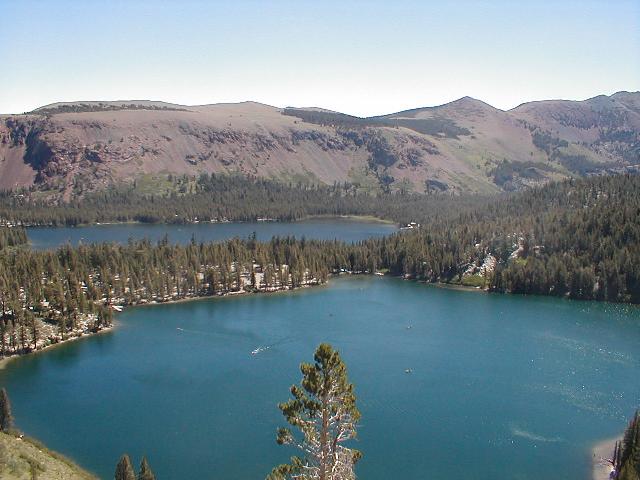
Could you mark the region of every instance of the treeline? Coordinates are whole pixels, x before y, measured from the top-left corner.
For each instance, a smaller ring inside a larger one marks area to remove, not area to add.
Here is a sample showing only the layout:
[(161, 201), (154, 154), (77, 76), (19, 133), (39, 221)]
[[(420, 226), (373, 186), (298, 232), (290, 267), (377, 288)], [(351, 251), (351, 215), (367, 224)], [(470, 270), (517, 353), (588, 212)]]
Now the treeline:
[(574, 298), (640, 303), (640, 176), (622, 175), (568, 181), (552, 184), (500, 199), (480, 208), (462, 214), (453, 221), (444, 221), (405, 235), (394, 236), (368, 243), (375, 252), (374, 258), (393, 273), (431, 282), (440, 281), (471, 284), (485, 287), (493, 291), (562, 296)]
[(65, 104), (39, 108), (28, 113), (32, 114), (49, 115), (64, 113), (102, 112), (105, 111), (132, 110), (178, 111), (188, 111), (188, 109), (176, 106), (166, 105), (162, 105), (126, 103), (109, 103), (87, 103)]
[(26, 231), (22, 228), (0, 228), (0, 251), (6, 248), (11, 247), (22, 245), (26, 244), (28, 240), (27, 238)]
[(164, 240), (154, 245), (147, 241), (133, 242), (126, 245), (98, 244), (73, 248), (66, 246), (54, 252), (41, 252), (24, 249), (11, 250), (0, 255), (0, 355), (28, 352), (39, 347), (38, 341), (48, 344), (40, 332), (54, 325), (56, 334), (49, 342), (64, 340), (71, 332), (96, 331), (111, 324), (112, 311), (109, 307), (251, 291), (273, 291), (326, 282), (329, 272), (359, 269), (366, 265), (368, 256), (364, 246), (352, 246), (337, 242), (296, 240), (291, 238), (275, 238), (265, 244), (250, 238), (231, 240), (225, 243), (173, 245)]
[(196, 221), (254, 221), (260, 218), (288, 221), (296, 220), (313, 215), (370, 215), (403, 223), (414, 221), (423, 222), (433, 217), (458, 214), (461, 210), (477, 207), (478, 202), (488, 203), (488, 197), (452, 197), (448, 195), (389, 194), (371, 195), (359, 192), (357, 185), (347, 184), (328, 186), (297, 184), (286, 184), (264, 179), (252, 179), (240, 176), (202, 174), (198, 177), (180, 176), (168, 176), (168, 194), (144, 194), (135, 183), (127, 187), (120, 187), (89, 195), (79, 200), (55, 205), (37, 199), (39, 192), (0, 192), (0, 221), (11, 224), (69, 226), (83, 224), (115, 222), (172, 223), (188, 223)]

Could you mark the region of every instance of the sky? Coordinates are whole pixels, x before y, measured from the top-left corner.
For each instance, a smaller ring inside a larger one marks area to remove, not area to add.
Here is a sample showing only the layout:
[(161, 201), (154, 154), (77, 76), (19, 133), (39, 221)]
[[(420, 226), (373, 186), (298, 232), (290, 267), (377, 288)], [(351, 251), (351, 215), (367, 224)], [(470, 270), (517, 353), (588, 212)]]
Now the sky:
[(189, 105), (252, 100), (276, 106), (318, 106), (362, 117), (445, 103), (469, 95), (506, 110), (526, 101), (556, 98), (579, 100), (623, 90), (640, 91), (640, 0), (566, 0), (366, 1), (302, 0), (280, 1), (110, 0), (0, 0), (0, 113), (19, 113), (58, 101), (151, 99)]

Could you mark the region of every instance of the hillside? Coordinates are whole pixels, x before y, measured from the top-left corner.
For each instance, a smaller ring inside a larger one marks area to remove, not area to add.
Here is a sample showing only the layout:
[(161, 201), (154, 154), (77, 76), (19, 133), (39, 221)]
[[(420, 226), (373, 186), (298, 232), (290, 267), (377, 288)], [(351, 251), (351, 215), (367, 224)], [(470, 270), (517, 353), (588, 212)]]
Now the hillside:
[(442, 106), (415, 109), (378, 117), (360, 118), (316, 108), (282, 109), (252, 102), (195, 106), (185, 106), (145, 101), (60, 103), (43, 107), (27, 114), (0, 116), (0, 188), (33, 187), (67, 200), (111, 185), (160, 174), (236, 173), (290, 182), (317, 183), (352, 182), (369, 191), (388, 190), (470, 192), (492, 192), (517, 189), (551, 179), (623, 170), (640, 164), (640, 92), (622, 92), (578, 102), (557, 100), (527, 103), (505, 112), (468, 96)]
[(70, 461), (27, 438), (19, 438), (0, 432), (0, 478), (7, 480), (30, 480), (36, 478), (40, 480), (95, 480), (95, 477), (84, 471)]

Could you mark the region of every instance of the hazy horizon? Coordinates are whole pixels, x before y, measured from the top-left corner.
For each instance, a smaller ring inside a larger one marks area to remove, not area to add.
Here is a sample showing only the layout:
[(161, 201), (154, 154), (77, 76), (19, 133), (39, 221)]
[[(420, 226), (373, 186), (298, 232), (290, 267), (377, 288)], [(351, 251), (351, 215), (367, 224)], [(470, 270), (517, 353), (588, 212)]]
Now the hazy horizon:
[(553, 99), (582, 100), (602, 94), (640, 90), (640, 2), (624, 0), (610, 2), (544, 1), (531, 5), (513, 4), (505, 0), (447, 3), (405, 1), (388, 4), (381, 2), (272, 2), (244, 1), (229, 5), (222, 2), (174, 2), (142, 0), (127, 2), (93, 1), (78, 5), (71, 1), (47, 2), (33, 0), (5, 3), (0, 23), (0, 54), (4, 69), (0, 81), (0, 113), (20, 113), (56, 102), (133, 100), (146, 99), (188, 105), (254, 101), (274, 106), (319, 107), (359, 116), (385, 114), (412, 108), (440, 105), (468, 95), (505, 111), (525, 102)]

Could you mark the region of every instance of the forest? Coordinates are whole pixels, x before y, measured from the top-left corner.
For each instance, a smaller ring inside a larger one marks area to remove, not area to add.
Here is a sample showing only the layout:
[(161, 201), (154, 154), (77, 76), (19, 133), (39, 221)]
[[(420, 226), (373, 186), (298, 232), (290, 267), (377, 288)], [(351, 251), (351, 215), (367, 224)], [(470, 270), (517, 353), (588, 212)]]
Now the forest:
[[(230, 240), (224, 243), (174, 245), (165, 240), (154, 244), (148, 241), (62, 247), (55, 251), (34, 251), (24, 246), (26, 235), (22, 227), (0, 227), (0, 355), (24, 352), (80, 334), (109, 326), (113, 307), (194, 297), (296, 288), (326, 282), (331, 274), (380, 272), (426, 282), (444, 282), (483, 288), (495, 292), (548, 295), (581, 299), (640, 303), (640, 176), (620, 175), (565, 181), (490, 200), (441, 196), (394, 195), (388, 205), (383, 205), (384, 195), (367, 204), (357, 193), (349, 198), (341, 214), (367, 213), (394, 218), (417, 218), (423, 226), (378, 239), (371, 239), (357, 244), (278, 237), (268, 242), (258, 242), (254, 237)], [(325, 189), (282, 187), (283, 197), (276, 197), (271, 183), (252, 183), (237, 211), (266, 216), (272, 205), (255, 200), (273, 194), (273, 204), (292, 209), (291, 196), (314, 199), (320, 204)], [(206, 205), (204, 192), (175, 197), (194, 204), (193, 213)], [(238, 191), (213, 193), (218, 198), (241, 195)], [(98, 203), (80, 212), (99, 213)], [(346, 195), (334, 193), (335, 207)], [(34, 207), (34, 215), (44, 215), (47, 210)], [(299, 212), (314, 210), (304, 203)], [(344, 187), (333, 187), (335, 193)]]
[(20, 228), (0, 228), (0, 251), (7, 248), (26, 244), (28, 240), (25, 229)]
[(462, 213), (452, 221), (448, 219), (418, 230), (368, 243), (375, 252), (373, 257), (393, 273), (430, 282), (441, 281), (466, 283), (485, 287), (493, 291), (561, 296), (579, 299), (591, 299), (640, 303), (640, 177), (629, 175), (595, 177), (554, 183), (502, 198), (487, 205)]
[(489, 197), (391, 193), (374, 195), (362, 192), (355, 184), (338, 184), (331, 186), (281, 183), (276, 181), (232, 175), (203, 174), (199, 177), (187, 176), (169, 176), (150, 187), (141, 181), (125, 186), (120, 186), (67, 203), (53, 204), (41, 198), (41, 192), (25, 190), (0, 192), (0, 221), (9, 224), (67, 226), (110, 222), (183, 223), (218, 221), (253, 221), (260, 219), (291, 221), (314, 215), (370, 215), (400, 223), (421, 222), (444, 213), (454, 215), (463, 210), (477, 206), (479, 202), (488, 202)]
[(10, 249), (0, 254), (0, 356), (28, 352), (75, 335), (99, 330), (110, 325), (113, 307), (152, 302), (162, 302), (195, 297), (254, 291), (272, 291), (325, 282), (329, 273), (351, 263), (349, 258), (362, 248), (334, 242), (314, 242), (277, 237), (267, 243), (259, 243), (253, 238), (231, 240), (225, 243), (195, 244), (184, 246), (171, 245), (166, 240), (153, 245), (149, 241), (131, 242), (127, 245), (97, 244), (75, 248), (64, 247), (54, 252), (37, 252), (26, 248)]

